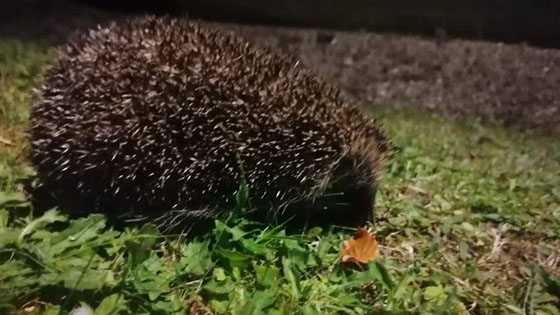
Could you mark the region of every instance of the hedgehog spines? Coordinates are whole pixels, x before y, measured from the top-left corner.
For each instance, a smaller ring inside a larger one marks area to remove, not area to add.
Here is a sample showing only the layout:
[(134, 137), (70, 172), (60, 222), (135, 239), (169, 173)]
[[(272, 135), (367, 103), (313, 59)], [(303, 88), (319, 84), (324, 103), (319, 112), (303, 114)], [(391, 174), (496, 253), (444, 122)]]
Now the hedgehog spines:
[(185, 216), (212, 216), (226, 212), (234, 200), (240, 174), (238, 157), (242, 161), (251, 196), (257, 206), (271, 207), (273, 212), (301, 211), (295, 208), (310, 209), (336, 183), (335, 178), (344, 178), (346, 186), (358, 185), (376, 191), (387, 150), (387, 141), (377, 126), (344, 100), (339, 91), (316, 77), (295, 60), (272, 51), (257, 49), (237, 36), (181, 19), (146, 17), (123, 23), (114, 23), (78, 36), (60, 50), (57, 61), (48, 72), (39, 100), (32, 107), (30, 132), (32, 161), (42, 185), (62, 207), (167, 218), (175, 212)]

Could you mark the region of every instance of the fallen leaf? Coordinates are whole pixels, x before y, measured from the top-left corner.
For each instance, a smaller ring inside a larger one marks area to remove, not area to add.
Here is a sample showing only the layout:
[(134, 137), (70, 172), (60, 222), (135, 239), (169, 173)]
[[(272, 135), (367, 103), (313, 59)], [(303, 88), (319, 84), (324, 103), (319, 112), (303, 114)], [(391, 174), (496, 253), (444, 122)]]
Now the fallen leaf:
[(347, 240), (343, 242), (340, 260), (341, 263), (345, 263), (349, 262), (356, 263), (361, 263), (365, 264), (375, 259), (379, 255), (378, 248), (378, 244), (374, 236), (365, 229), (363, 228), (358, 228), (355, 234)]

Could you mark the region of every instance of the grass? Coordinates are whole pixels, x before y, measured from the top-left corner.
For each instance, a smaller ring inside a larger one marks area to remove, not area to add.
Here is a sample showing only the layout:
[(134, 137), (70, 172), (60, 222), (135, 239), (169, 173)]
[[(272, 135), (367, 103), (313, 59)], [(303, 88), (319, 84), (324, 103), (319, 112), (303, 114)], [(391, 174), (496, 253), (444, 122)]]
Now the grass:
[(18, 185), (18, 179), (33, 174), (25, 160), (25, 127), (31, 87), (38, 85), (45, 61), (51, 56), (50, 48), (13, 41), (0, 41), (0, 135), (4, 141), (0, 148), (0, 313), (48, 314), (65, 313), (80, 305), (96, 314), (166, 314), (171, 313), (214, 314), (372, 314), (560, 314), (560, 141), (489, 127), (476, 121), (450, 120), (419, 112), (378, 109), (373, 114), (383, 122), (397, 149), (378, 197), (377, 220), (372, 228), (381, 246), (381, 257), (363, 268), (343, 268), (337, 262), (341, 244), (352, 232), (348, 230), (314, 228), (295, 234), (289, 233), (281, 226), (269, 226), (235, 217), (215, 222), (212, 231), (199, 235), (162, 235), (151, 225), (115, 230), (99, 214), (72, 220), (56, 210), (36, 215)]
[(0, 92), (0, 123), (5, 125), (14, 126), (21, 126), (27, 121), (28, 111), (27, 105), (32, 97), (30, 90), (31, 87), (37, 87), (40, 82), (40, 78), (46, 62), (51, 56), (51, 50), (47, 47), (42, 45), (29, 43), (22, 43), (16, 40), (0, 40)]

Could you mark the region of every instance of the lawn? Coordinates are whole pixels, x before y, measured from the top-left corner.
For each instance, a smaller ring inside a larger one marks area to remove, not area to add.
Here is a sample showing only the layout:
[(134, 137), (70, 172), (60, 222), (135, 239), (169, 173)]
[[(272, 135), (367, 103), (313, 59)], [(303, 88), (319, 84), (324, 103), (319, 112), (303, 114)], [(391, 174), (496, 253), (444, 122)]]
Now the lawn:
[[(152, 225), (113, 228), (101, 214), (72, 219), (55, 209), (35, 215), (21, 188), (21, 180), (33, 177), (33, 171), (26, 163), (25, 129), (29, 104), (46, 64), (53, 54), (49, 47), (10, 40), (0, 40), (0, 293), (0, 313), (39, 314), (67, 313), (76, 307), (90, 308), (90, 314), (186, 314), (373, 314), (560, 314), (560, 140), (488, 126), (473, 120), (442, 118), (427, 113), (378, 107), (370, 113), (379, 119), (395, 144), (395, 153), (378, 195), (376, 221), (370, 228), (380, 244), (380, 255), (376, 260), (363, 267), (351, 267), (338, 263), (341, 245), (354, 231), (338, 227), (324, 229), (313, 227), (303, 231), (288, 231), (283, 227), (248, 221), (238, 214), (214, 222), (210, 230), (196, 235), (163, 235)], [(238, 209), (247, 204), (240, 194)]]

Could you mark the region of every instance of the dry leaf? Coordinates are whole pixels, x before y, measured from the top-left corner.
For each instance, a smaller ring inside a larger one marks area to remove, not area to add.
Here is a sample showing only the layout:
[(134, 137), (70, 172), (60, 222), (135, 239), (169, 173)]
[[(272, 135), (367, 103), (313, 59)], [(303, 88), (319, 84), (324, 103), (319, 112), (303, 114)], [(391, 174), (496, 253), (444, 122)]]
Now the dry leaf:
[(366, 229), (362, 228), (358, 228), (355, 234), (347, 240), (343, 242), (342, 247), (340, 262), (343, 263), (349, 262), (366, 264), (371, 261), (375, 259), (379, 254), (378, 249), (378, 244), (374, 236), (367, 231)]

